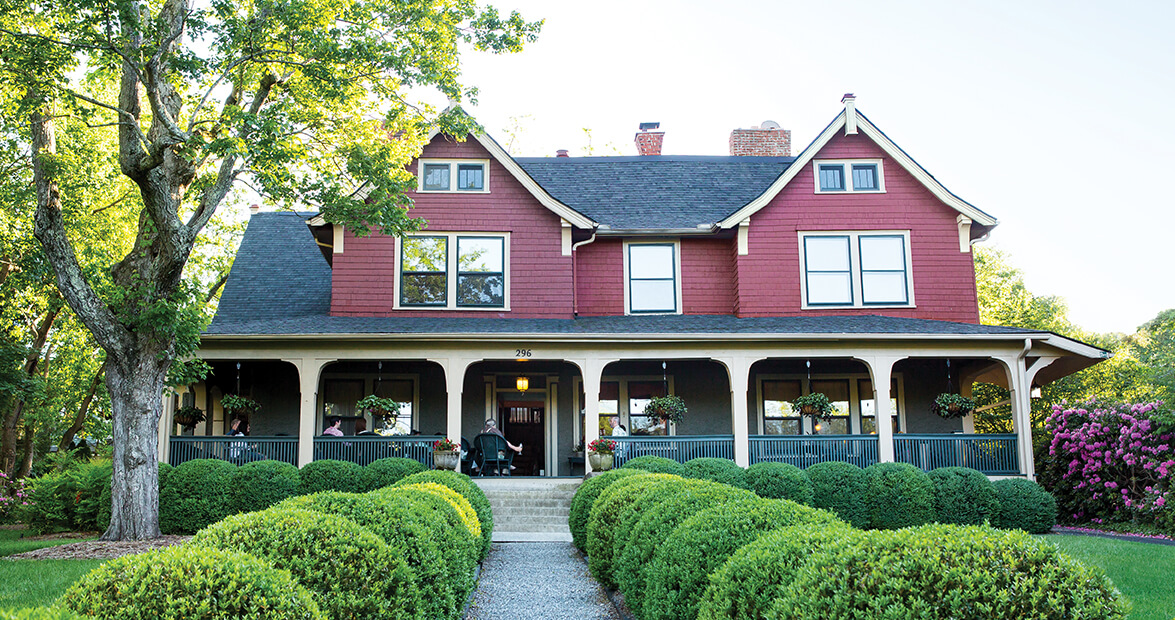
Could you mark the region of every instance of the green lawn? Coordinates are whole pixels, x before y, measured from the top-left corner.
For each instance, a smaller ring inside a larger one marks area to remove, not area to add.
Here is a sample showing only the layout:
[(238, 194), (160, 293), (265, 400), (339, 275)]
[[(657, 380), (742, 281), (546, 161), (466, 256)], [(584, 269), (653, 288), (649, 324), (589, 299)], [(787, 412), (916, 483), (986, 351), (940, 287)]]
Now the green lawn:
[(71, 538), (65, 539), (31, 540), (27, 538), (31, 534), (26, 530), (13, 530), (5, 529), (0, 531), (0, 557), (34, 550), (42, 548), (86, 540), (93, 540), (93, 538)]
[(1065, 553), (1088, 564), (1100, 567), (1132, 604), (1131, 620), (1172, 620), (1175, 616), (1175, 589), (1170, 582), (1175, 571), (1175, 546), (1121, 541), (1097, 537), (1070, 535), (1049, 535), (1041, 537), (1055, 544)]
[[(101, 564), (102, 560), (24, 560), (12, 561), (0, 559), (0, 609), (33, 607), (51, 604), (71, 585), (80, 577)], [(28, 532), (16, 530), (0, 530), (0, 557), (46, 547), (75, 542), (83, 539), (30, 540), (21, 537)]]

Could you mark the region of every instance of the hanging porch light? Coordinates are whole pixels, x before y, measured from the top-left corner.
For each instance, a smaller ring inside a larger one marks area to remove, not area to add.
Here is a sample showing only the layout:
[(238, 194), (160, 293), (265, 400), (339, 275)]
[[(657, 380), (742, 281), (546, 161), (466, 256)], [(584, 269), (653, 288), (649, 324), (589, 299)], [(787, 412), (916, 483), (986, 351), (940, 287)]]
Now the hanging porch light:
[(522, 392), (526, 392), (529, 388), (529, 381), (527, 377), (521, 375), (516, 378), (516, 387), (518, 391)]

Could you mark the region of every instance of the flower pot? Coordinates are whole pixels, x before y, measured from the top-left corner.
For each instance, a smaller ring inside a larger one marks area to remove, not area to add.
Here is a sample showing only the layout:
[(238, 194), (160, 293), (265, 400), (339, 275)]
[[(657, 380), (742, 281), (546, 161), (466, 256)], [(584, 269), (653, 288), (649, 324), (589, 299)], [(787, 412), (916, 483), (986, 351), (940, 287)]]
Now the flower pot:
[(809, 405), (805, 405), (801, 407), (801, 413), (804, 415), (813, 415), (817, 412), (815, 406)]
[(588, 457), (590, 466), (593, 471), (606, 471), (611, 469), (613, 465), (614, 455), (612, 454), (600, 454), (595, 452), (591, 452)]
[(456, 470), (460, 460), (460, 451), (433, 451), (434, 464), (434, 468), (444, 470)]

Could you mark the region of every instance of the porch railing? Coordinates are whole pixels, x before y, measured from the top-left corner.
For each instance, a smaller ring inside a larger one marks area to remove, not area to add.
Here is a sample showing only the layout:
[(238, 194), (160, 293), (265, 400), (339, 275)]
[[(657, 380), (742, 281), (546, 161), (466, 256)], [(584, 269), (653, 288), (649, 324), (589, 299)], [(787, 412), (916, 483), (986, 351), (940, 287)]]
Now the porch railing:
[(941, 467), (958, 466), (972, 468), (988, 475), (1021, 475), (1018, 456), (1017, 436), (1013, 434), (953, 434), (949, 435), (933, 434), (899, 434), (894, 436), (895, 460), (914, 465), (926, 471)]
[(363, 436), (315, 436), (314, 441), (314, 460), (334, 459), (353, 462), (363, 466), (385, 457), (401, 457), (415, 460), (420, 462), (430, 469), (433, 465), (432, 455), (434, 442), (444, 437), (438, 436), (390, 436), (367, 435)]
[(696, 436), (633, 436), (607, 437), (618, 442), (614, 466), (617, 467), (634, 458), (647, 455), (663, 457), (682, 463), (695, 458), (708, 457), (734, 459), (734, 440), (732, 435), (698, 435)]
[(238, 465), (254, 461), (271, 459), (297, 465), (297, 437), (279, 436), (171, 436), (170, 440), (169, 455), (169, 464), (177, 466), (184, 462), (197, 459), (216, 459), (228, 461)]
[(750, 440), (750, 464), (767, 461), (792, 464), (802, 469), (818, 463), (831, 461), (851, 463), (863, 468), (878, 462), (878, 441), (875, 435), (751, 435)]

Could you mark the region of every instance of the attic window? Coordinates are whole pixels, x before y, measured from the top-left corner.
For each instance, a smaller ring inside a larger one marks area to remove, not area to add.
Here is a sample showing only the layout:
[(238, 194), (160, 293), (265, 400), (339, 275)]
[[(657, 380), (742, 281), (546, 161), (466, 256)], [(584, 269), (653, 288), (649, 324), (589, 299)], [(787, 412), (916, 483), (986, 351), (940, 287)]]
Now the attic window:
[(420, 160), (418, 177), (419, 181), (418, 191), (424, 193), (488, 193), (487, 178), (488, 160)]
[(816, 193), (885, 193), (881, 160), (870, 160), (816, 161), (814, 165), (815, 189)]

